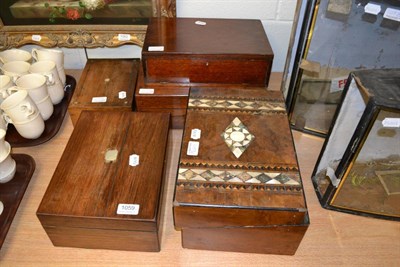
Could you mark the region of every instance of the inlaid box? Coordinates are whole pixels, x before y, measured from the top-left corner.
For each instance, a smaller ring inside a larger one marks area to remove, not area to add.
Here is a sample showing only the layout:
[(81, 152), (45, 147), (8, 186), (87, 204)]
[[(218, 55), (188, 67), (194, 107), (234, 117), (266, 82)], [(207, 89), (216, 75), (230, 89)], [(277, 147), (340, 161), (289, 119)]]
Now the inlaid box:
[(142, 53), (142, 58), (146, 82), (161, 82), (191, 84), (247, 84), (263, 86), (268, 85), (273, 59), (273, 52), (261, 22), (257, 20), (233, 19), (206, 19), (184, 18), (152, 18), (148, 26)]
[(291, 255), (295, 253), (309, 225), (308, 213), (303, 188), (284, 102), (280, 91), (269, 91), (264, 88), (247, 88), (244, 95), (242, 89), (228, 88), (192, 88), (189, 100), (175, 190), (173, 210), (175, 227), (181, 230), (183, 247), (187, 248), (242, 252), (282, 254)]
[(116, 112), (94, 111), (83, 111), (76, 125), (39, 207), (37, 211), (37, 215), (44, 229), (52, 242), (56, 246), (87, 248), (144, 251), (160, 251), (161, 241), (163, 208), (165, 203), (163, 199), (164, 193), (166, 154), (169, 125), (169, 114), (163, 113)]
[(175, 84), (153, 83), (145, 83), (143, 72), (143, 69), (140, 65), (139, 70), (139, 74), (135, 94), (135, 100), (136, 110), (140, 112), (165, 112), (171, 114), (171, 128), (182, 129), (184, 124), (190, 86), (180, 86)]
[(76, 87), (68, 109), (72, 121), (75, 126), (80, 114), (83, 110), (102, 111), (132, 111), (134, 103), (134, 94), (138, 73), (140, 63), (140, 59), (88, 59), (84, 69)]

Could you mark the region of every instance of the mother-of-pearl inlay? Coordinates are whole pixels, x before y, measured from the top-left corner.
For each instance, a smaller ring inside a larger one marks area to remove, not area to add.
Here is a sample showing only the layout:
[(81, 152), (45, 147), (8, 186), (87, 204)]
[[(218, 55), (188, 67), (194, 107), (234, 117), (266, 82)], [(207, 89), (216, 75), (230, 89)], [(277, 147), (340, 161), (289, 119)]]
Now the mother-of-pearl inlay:
[(245, 135), (241, 132), (233, 132), (230, 134), (230, 138), (234, 141), (237, 142), (241, 142), (245, 139)]
[(239, 158), (244, 152), (253, 140), (254, 140), (255, 136), (249, 132), (246, 126), (242, 123), (237, 116), (227, 127), (221, 135), (227, 145), (236, 158)]

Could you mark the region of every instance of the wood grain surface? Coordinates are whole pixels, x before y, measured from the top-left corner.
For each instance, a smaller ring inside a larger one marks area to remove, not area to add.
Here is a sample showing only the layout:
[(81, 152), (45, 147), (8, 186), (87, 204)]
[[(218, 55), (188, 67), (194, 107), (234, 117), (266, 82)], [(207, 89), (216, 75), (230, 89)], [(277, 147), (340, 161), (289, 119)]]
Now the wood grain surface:
[[(142, 55), (145, 77), (148, 82), (169, 82), (178, 83), (183, 82), (192, 84), (201, 83), (225, 83), (267, 85), (269, 80), (273, 57), (273, 53), (267, 37), (260, 21), (252, 20), (208, 19), (202, 19), (207, 24), (202, 26), (196, 24), (197, 19), (191, 18), (178, 18), (176, 19), (152, 19), (149, 24), (145, 39)], [(153, 46), (163, 46), (163, 51), (152, 52), (148, 49)]]
[[(70, 246), (88, 248), (105, 248), (147, 251), (158, 251), (160, 246), (157, 237), (160, 224), (160, 211), (165, 203), (161, 203), (164, 175), (164, 157), (168, 142), (169, 122), (169, 114), (163, 113), (149, 113), (89, 111), (83, 111), (71, 136), (37, 212), (38, 217), (53, 243), (59, 246)], [(138, 214), (134, 216), (117, 214), (118, 204), (134, 204), (138, 206)], [(116, 161), (105, 162), (105, 154), (110, 150), (117, 151)], [(131, 154), (139, 155), (139, 165), (132, 167), (129, 163)], [(147, 236), (149, 240), (145, 242)]]
[[(400, 223), (358, 216), (322, 209), (319, 203), (310, 178), (323, 142), (321, 138), (293, 131), (294, 139), (305, 191), (310, 218), (310, 225), (295, 255), (286, 256), (209, 251), (203, 250), (183, 249), (181, 243), (181, 232), (174, 230), (172, 214), (172, 199), (176, 176), (176, 168), (178, 160), (182, 135), (182, 130), (171, 130), (172, 151), (168, 155), (166, 208), (163, 221), (164, 231), (162, 235), (161, 252), (151, 253), (54, 247), (45, 232), (36, 216), (36, 211), (59, 161), (73, 128), (70, 118), (67, 116), (58, 134), (51, 141), (36, 147), (14, 149), (14, 153), (25, 153), (30, 155), (36, 160), (36, 169), (0, 252), (0, 266), (142, 266), (296, 266), (399, 266), (400, 248)], [(272, 73), (270, 87), (274, 89), (280, 89), (280, 74)], [(74, 72), (73, 75), (79, 76), (79, 72)]]
[[(82, 110), (111, 110), (128, 111), (132, 110), (134, 102), (134, 94), (140, 60), (93, 59), (89, 59), (87, 62), (79, 80), (77, 80), (77, 85), (68, 109), (74, 126), (77, 121)], [(93, 97), (106, 97), (106, 102), (93, 102)], [(126, 91), (126, 98), (120, 97), (119, 92)]]
[[(171, 117), (171, 128), (177, 129), (181, 129), (183, 128), (186, 111), (189, 92), (190, 87), (186, 85), (179, 85), (167, 83), (168, 84), (158, 83), (146, 83), (144, 77), (143, 68), (140, 64), (137, 83), (135, 91), (135, 105), (136, 111), (143, 112), (163, 112), (170, 113)], [(154, 89), (154, 94), (141, 94), (140, 90), (144, 88), (147, 89)]]

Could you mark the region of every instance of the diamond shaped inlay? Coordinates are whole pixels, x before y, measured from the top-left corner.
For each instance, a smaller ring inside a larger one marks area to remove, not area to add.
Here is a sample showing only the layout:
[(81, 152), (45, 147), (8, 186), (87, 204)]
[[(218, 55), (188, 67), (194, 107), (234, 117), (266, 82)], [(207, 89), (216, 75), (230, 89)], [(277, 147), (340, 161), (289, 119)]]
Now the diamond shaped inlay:
[(254, 139), (256, 137), (250, 133), (246, 126), (241, 122), (239, 118), (236, 117), (221, 135), (227, 145), (235, 156), (238, 158), (242, 155), (247, 148)]

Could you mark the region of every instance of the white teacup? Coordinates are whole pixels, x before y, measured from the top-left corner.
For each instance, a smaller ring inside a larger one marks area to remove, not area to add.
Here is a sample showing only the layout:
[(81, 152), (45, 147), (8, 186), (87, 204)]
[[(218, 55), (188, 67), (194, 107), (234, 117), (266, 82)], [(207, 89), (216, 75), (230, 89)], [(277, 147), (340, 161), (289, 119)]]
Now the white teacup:
[(9, 49), (11, 50), (7, 50), (0, 52), (0, 61), (4, 64), (8, 62), (15, 61), (20, 61), (31, 62), (32, 57), (30, 53), (24, 50), (20, 49)]
[(13, 122), (14, 126), (19, 134), (23, 137), (27, 139), (35, 139), (41, 136), (45, 129), (45, 124), (43, 119), (39, 113), (38, 113), (35, 117), (30, 120), (25, 122), (19, 123)]
[(64, 88), (60, 80), (57, 70), (56, 65), (53, 61), (47, 60), (42, 60), (44, 61), (39, 61), (34, 63), (30, 66), (29, 71), (31, 73), (41, 74), (47, 77), (47, 86), (48, 90), (51, 100), (54, 105), (60, 103), (62, 100), (64, 96)]
[[(23, 123), (31, 120), (36, 117), (37, 114), (40, 114), (38, 109), (36, 105), (29, 95), (26, 90), (16, 90), (16, 92), (12, 94), (8, 97), (0, 104), (0, 108), (5, 112), (5, 118), (8, 123)], [(10, 87), (9, 90), (14, 87)]]
[(37, 61), (48, 60), (54, 61), (56, 64), (58, 73), (61, 81), (63, 85), (65, 84), (66, 80), (66, 75), (64, 69), (64, 54), (62, 50), (52, 49), (39, 49), (33, 48), (31, 53), (33, 58)]
[(10, 77), (6, 75), (0, 75), (0, 105), (2, 101), (9, 96), (8, 95), (7, 89), (14, 85)]
[(0, 67), (0, 68), (4, 74), (11, 77), (13, 83), (14, 82), (15, 84), (16, 79), (17, 79), (21, 76), (29, 73), (30, 64), (24, 61), (13, 61), (5, 63), (3, 66)]
[(15, 160), (11, 157), (11, 147), (9, 143), (5, 141), (4, 140), (4, 136), (5, 138), (6, 131), (0, 129), (0, 140), (3, 140), (3, 146), (2, 153), (0, 153), (0, 183), (5, 183), (9, 181), (14, 177), (16, 170), (16, 164)]
[[(40, 74), (29, 74), (22, 76), (16, 80), (16, 83), (18, 90), (26, 90), (38, 108), (40, 113), (45, 121), (50, 118), (53, 112), (54, 108), (48, 92), (46, 81), (46, 77)], [(9, 91), (12, 90), (13, 86), (7, 90)]]

